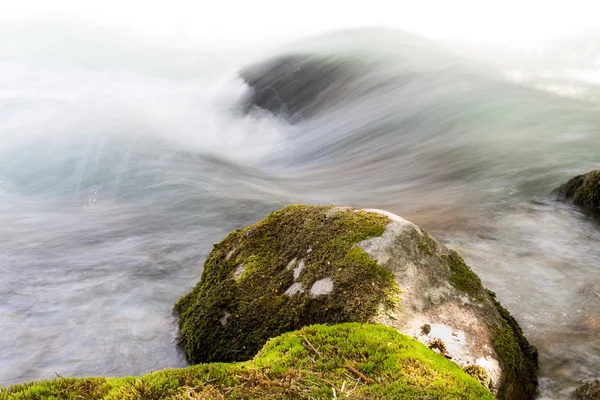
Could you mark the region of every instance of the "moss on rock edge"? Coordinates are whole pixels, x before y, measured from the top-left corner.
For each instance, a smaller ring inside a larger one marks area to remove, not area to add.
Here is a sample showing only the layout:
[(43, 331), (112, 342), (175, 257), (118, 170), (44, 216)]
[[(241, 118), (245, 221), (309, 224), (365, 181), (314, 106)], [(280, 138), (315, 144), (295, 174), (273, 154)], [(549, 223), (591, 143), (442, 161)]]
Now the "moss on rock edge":
[(573, 203), (579, 206), (590, 208), (592, 210), (598, 212), (600, 211), (600, 170), (595, 170), (586, 174), (577, 176), (571, 179), (565, 184), (556, 189), (556, 192), (561, 196), (563, 196), (568, 199), (572, 199)]
[(482, 301), (484, 296), (485, 290), (479, 277), (465, 264), (464, 260), (456, 251), (450, 250), (448, 255), (444, 256), (452, 273), (448, 281), (457, 289), (470, 295), (474, 300)]
[(463, 371), (465, 372), (479, 381), (480, 381), (480, 383), (486, 387), (488, 387), (490, 380), (489, 376), (486, 370), (482, 367), (478, 365), (469, 365), (465, 367), (463, 367)]
[[(183, 346), (187, 360), (192, 363), (219, 361), (242, 361), (252, 358), (269, 338), (316, 323), (368, 322), (382, 304), (394, 305), (398, 293), (393, 274), (380, 266), (355, 245), (365, 239), (382, 235), (390, 221), (388, 217), (355, 209), (326, 206), (291, 205), (270, 214), (263, 220), (253, 225), (233, 232), (216, 245), (206, 261), (200, 282), (191, 292), (176, 303), (175, 310), (180, 316), (180, 342)], [(326, 296), (313, 296), (308, 293), (315, 282), (330, 278), (334, 289)], [(295, 284), (295, 293), (287, 292)]]
[(536, 347), (529, 344), (516, 320), (496, 299), (495, 293), (488, 290), (488, 292), (502, 318), (502, 325), (494, 328), (493, 344), (504, 365), (504, 372), (508, 381), (513, 382), (510, 387), (503, 387), (497, 397), (503, 397), (503, 391), (507, 392), (510, 391), (512, 398), (533, 398), (537, 392), (538, 384), (537, 374), (539, 369), (538, 362), (538, 352)]
[(493, 400), (492, 394), (474, 378), (465, 373), (455, 364), (427, 349), (424, 345), (386, 326), (352, 323), (330, 326), (315, 325), (282, 335), (269, 341), (252, 361), (230, 364), (202, 364), (182, 369), (168, 369), (137, 377), (113, 378), (94, 377), (88, 378), (65, 378), (21, 384), (0, 390), (0, 400), (71, 400), (83, 398), (97, 400), (128, 400), (253, 399), (330, 399), (334, 397), (341, 399), (452, 399)]

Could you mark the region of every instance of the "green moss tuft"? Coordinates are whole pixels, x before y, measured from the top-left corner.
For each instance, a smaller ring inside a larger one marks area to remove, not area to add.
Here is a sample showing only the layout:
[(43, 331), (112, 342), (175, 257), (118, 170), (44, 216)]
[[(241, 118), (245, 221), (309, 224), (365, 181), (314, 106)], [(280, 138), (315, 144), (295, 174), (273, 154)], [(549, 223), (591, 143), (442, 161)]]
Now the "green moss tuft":
[(434, 349), (439, 351), (441, 355), (445, 355), (447, 351), (447, 349), (445, 344), (441, 339), (437, 338), (435, 338), (428, 343), (428, 348), (434, 350)]
[(66, 378), (16, 385), (0, 390), (0, 398), (4, 400), (73, 400), (81, 398), (99, 400), (198, 400), (231, 398), (236, 399), (330, 399), (334, 397), (348, 399), (453, 399), (493, 400), (492, 394), (476, 380), (464, 372), (455, 364), (431, 351), (417, 341), (386, 326), (352, 323), (331, 326), (314, 325), (278, 337), (269, 341), (252, 361), (232, 364), (202, 364), (182, 369), (163, 370), (138, 377), (114, 378)]
[(450, 250), (449, 254), (444, 257), (452, 273), (449, 279), (450, 283), (457, 289), (468, 294), (476, 300), (481, 301), (485, 298), (485, 290), (480, 279), (465, 263), (462, 257), (460, 257), (455, 251)]
[(487, 388), (489, 385), (490, 380), (489, 375), (485, 368), (478, 365), (470, 365), (463, 367), (463, 371), (464, 371), (468, 374), (476, 379), (483, 385)]
[(418, 249), (420, 253), (429, 256), (433, 256), (436, 252), (438, 246), (434, 239), (425, 231), (421, 229), (422, 235), (420, 240), (417, 245)]
[(503, 371), (508, 380), (516, 382), (511, 387), (504, 390), (513, 390), (518, 387), (520, 392), (512, 393), (512, 398), (534, 398), (537, 392), (538, 355), (537, 349), (528, 342), (514, 317), (496, 300), (494, 292), (487, 290), (490, 296), (502, 318), (502, 323), (498, 326), (492, 327), (493, 333), (493, 342), (494, 348), (504, 365)]
[[(234, 232), (217, 245), (206, 260), (201, 280), (191, 293), (181, 298), (174, 307), (180, 318), (180, 341), (185, 351), (186, 358), (192, 363), (212, 361), (240, 361), (250, 359), (269, 338), (314, 323), (337, 323), (350, 321), (367, 322), (376, 314), (381, 305), (394, 305), (398, 300), (398, 289), (392, 273), (381, 267), (356, 245), (365, 239), (382, 235), (390, 221), (386, 216), (354, 209), (317, 206), (292, 205), (273, 213), (256, 224)], [(308, 293), (314, 282), (329, 277), (334, 283), (333, 293), (313, 299)], [(294, 270), (302, 262), (304, 266), (295, 284), (301, 284), (303, 292), (289, 296), (283, 293), (294, 283)], [(243, 268), (241, 276), (235, 274)]]

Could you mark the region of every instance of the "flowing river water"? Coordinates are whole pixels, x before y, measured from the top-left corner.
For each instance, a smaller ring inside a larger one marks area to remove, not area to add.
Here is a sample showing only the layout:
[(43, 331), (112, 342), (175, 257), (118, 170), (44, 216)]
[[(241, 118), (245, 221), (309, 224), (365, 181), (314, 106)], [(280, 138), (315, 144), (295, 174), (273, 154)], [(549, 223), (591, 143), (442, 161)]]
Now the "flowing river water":
[[(432, 43), (392, 32), (364, 31), (330, 35), (266, 52), (212, 53), (163, 47), (141, 48), (130, 43), (108, 46), (98, 37), (90, 50), (89, 42), (71, 37), (62, 49), (50, 50), (44, 41), (21, 53), (25, 38), (13, 38), (20, 46), (4, 46), (0, 56), (0, 385), (68, 375), (132, 375), (186, 364), (175, 343), (176, 327), (172, 304), (198, 282), (207, 252), (229, 231), (253, 222), (288, 203), (337, 204), (389, 210), (421, 226), (460, 254), (519, 321), (526, 335), (540, 351), (541, 399), (565, 399), (581, 379), (600, 378), (600, 225), (595, 218), (550, 196), (551, 191), (570, 177), (598, 167), (600, 117), (594, 105), (507, 82), (495, 71), (468, 63)], [(237, 72), (254, 61), (292, 52), (317, 54), (351, 68), (356, 79), (344, 82), (344, 91), (313, 114), (294, 123), (279, 115), (242, 107), (249, 90)]]

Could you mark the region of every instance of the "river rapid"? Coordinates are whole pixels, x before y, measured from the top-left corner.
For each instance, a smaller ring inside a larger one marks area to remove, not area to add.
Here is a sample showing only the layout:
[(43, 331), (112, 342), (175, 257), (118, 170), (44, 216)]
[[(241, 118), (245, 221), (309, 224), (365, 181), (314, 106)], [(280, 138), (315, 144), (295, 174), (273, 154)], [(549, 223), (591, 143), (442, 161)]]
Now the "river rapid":
[[(540, 354), (541, 399), (565, 399), (581, 379), (600, 378), (600, 225), (595, 218), (550, 196), (552, 190), (572, 176), (598, 167), (600, 117), (595, 104), (508, 82), (501, 71), (461, 58), (433, 42), (388, 30), (347, 31), (271, 48), (231, 52), (207, 52), (165, 45), (146, 46), (131, 37), (96, 36), (65, 30), (34, 39), (24, 32), (0, 43), (0, 385), (56, 376), (129, 375), (187, 365), (177, 347), (173, 303), (197, 283), (208, 251), (231, 230), (257, 221), (271, 211), (290, 203), (337, 204), (389, 210), (423, 227), (460, 254), (518, 320), (530, 342), (537, 346)], [(317, 55), (352, 70), (353, 79), (343, 81), (343, 89), (309, 116), (275, 114), (245, 106), (249, 89), (237, 72), (254, 62), (297, 53)]]

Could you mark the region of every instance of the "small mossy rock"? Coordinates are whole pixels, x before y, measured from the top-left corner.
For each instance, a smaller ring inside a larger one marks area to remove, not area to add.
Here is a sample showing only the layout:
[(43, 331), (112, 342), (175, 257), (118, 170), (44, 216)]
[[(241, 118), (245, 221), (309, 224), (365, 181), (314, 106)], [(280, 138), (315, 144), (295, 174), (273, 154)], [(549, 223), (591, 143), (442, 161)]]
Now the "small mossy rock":
[(556, 189), (555, 192), (560, 196), (572, 200), (575, 205), (581, 206), (600, 213), (600, 170), (595, 170), (586, 174), (577, 176), (571, 179), (565, 184)]
[(592, 380), (586, 382), (575, 391), (575, 396), (577, 400), (600, 400), (600, 379), (596, 379)]
[[(200, 281), (193, 291), (179, 300), (174, 309), (180, 316), (180, 342), (190, 363), (249, 360), (269, 338), (316, 323), (378, 322), (414, 337), (426, 345), (438, 339), (445, 344), (445, 355), (460, 366), (479, 365), (489, 373), (491, 391), (501, 399), (534, 399), (537, 389), (537, 352), (526, 340), (515, 320), (482, 285), (480, 280), (457, 253), (438, 243), (423, 230), (397, 216), (378, 210), (363, 210), (345, 207), (292, 205), (271, 214), (260, 222), (232, 233), (215, 247), (208, 258)], [(246, 266), (240, 277), (236, 273), (240, 265)], [(421, 328), (426, 324), (431, 328), (426, 334)], [(222, 319), (229, 314), (224, 325)]]
[(354, 323), (347, 323), (333, 326), (315, 325), (282, 335), (267, 342), (253, 360), (241, 363), (225, 363), (201, 364), (181, 369), (168, 369), (136, 377), (112, 378), (65, 378), (20, 384), (0, 390), (0, 400), (36, 400), (47, 399), (144, 400), (271, 399), (434, 399), (457, 400), (494, 400), (491, 392), (449, 360), (432, 352), (419, 342), (386, 326)]

